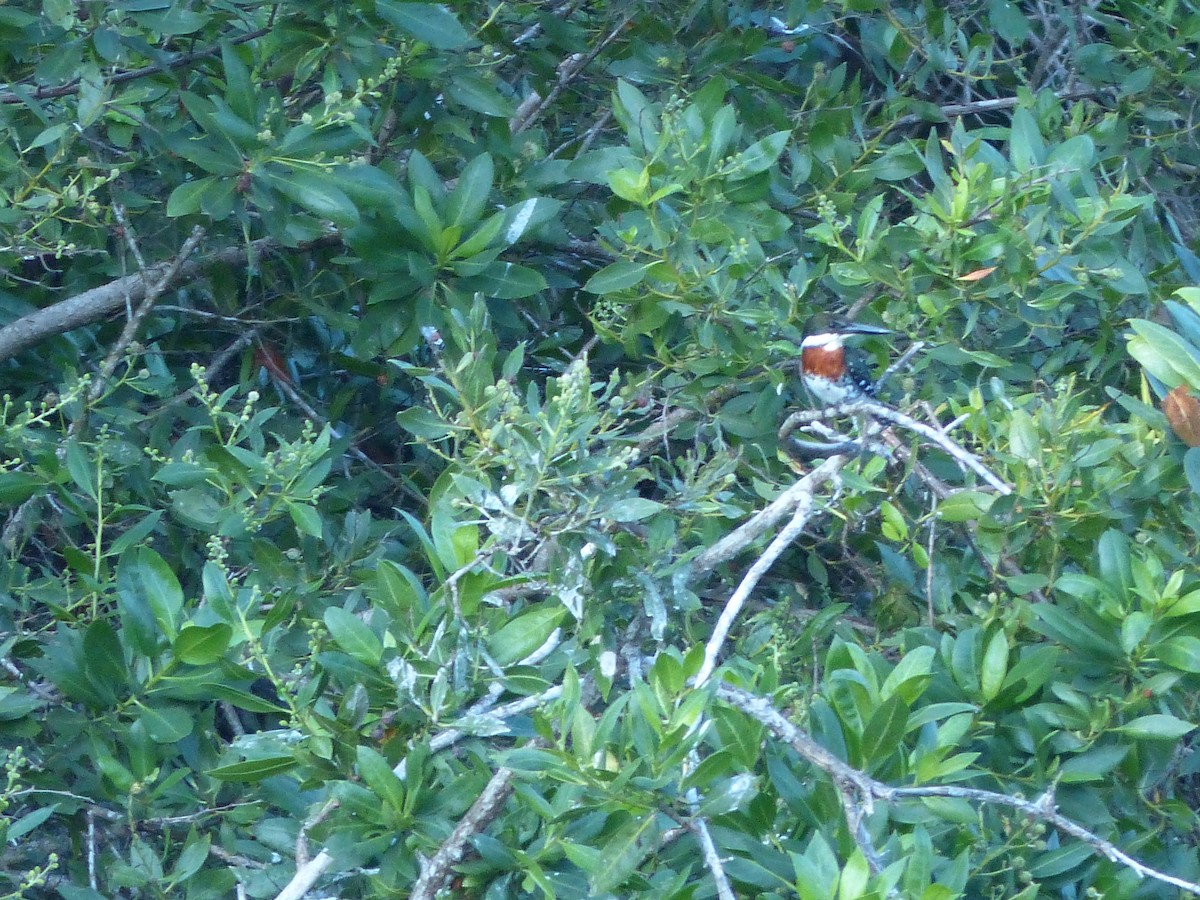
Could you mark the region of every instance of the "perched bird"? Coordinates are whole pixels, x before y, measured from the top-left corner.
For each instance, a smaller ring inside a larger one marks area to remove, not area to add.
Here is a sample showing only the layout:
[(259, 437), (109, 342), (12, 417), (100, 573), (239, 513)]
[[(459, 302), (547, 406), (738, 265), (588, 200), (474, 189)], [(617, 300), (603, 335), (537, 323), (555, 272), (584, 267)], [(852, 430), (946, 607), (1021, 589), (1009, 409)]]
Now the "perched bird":
[(813, 399), (825, 407), (874, 396), (874, 385), (865, 356), (861, 351), (845, 347), (845, 340), (856, 335), (883, 335), (892, 333), (889, 329), (844, 320), (822, 312), (811, 317), (804, 326), (801, 347), (801, 371), (804, 384)]

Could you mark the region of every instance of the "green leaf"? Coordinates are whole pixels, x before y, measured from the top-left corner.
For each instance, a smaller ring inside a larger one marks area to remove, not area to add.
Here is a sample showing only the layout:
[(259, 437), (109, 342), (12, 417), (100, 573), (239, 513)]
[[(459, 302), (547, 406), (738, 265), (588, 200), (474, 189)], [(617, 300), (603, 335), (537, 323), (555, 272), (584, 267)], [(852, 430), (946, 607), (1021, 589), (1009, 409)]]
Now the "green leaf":
[(494, 83), (478, 75), (460, 70), (446, 86), (446, 94), (449, 99), (473, 111), (488, 117), (508, 119), (515, 113), (515, 105), (501, 94)]
[(635, 286), (643, 281), (653, 263), (645, 264), (622, 260), (609, 265), (594, 274), (582, 288), (587, 292), (601, 295), (626, 290)]
[(1155, 646), (1154, 651), (1161, 661), (1172, 668), (1189, 673), (1200, 673), (1200, 638), (1188, 635), (1180, 635), (1165, 640)]
[(99, 693), (110, 701), (120, 693), (125, 693), (128, 687), (129, 671), (126, 665), (124, 649), (116, 631), (105, 619), (98, 619), (90, 624), (84, 633), (82, 650), (84, 667), (87, 678)]
[(551, 221), (563, 206), (563, 201), (542, 197), (531, 197), (504, 210), (504, 244), (509, 245), (514, 244), (533, 231)]
[(871, 769), (884, 762), (896, 753), (901, 744), (901, 739), (907, 727), (909, 707), (898, 693), (884, 700), (872, 713), (863, 731), (860, 744), (863, 765)]
[(776, 163), (791, 136), (791, 131), (778, 131), (752, 144), (735, 156), (730, 166), (730, 176), (735, 179), (745, 178), (765, 171)]
[(108, 552), (110, 556), (120, 557), (131, 547), (143, 543), (150, 534), (155, 531), (163, 515), (163, 509), (157, 509), (147, 514), (123, 532), (109, 547)]
[(382, 655), (382, 644), (370, 627), (357, 616), (339, 607), (329, 607), (324, 613), (324, 622), (335, 642), (351, 657), (368, 666), (374, 666), (379, 663)]
[(989, 640), (982, 659), (980, 677), (981, 694), (986, 702), (996, 697), (1004, 683), (1008, 668), (1009, 645), (1007, 636), (1003, 629), (998, 629)]
[(211, 848), (211, 836), (192, 834), (171, 870), (167, 887), (185, 881), (198, 872), (208, 858)]
[(1011, 123), (1009, 149), (1012, 163), (1018, 173), (1028, 173), (1040, 165), (1045, 157), (1045, 144), (1035, 119), (1029, 109), (1023, 107), (1017, 109), (1013, 114)]
[(4, 838), (7, 842), (11, 842), (14, 846), (18, 845), (20, 838), (34, 830), (58, 811), (60, 804), (56, 803), (44, 806), (16, 819), (5, 829)]
[(200, 211), (203, 199), (210, 190), (222, 180), (212, 175), (179, 184), (169, 195), (166, 206), (166, 214), (170, 217), (179, 217), (193, 214)]
[(425, 407), (410, 407), (396, 413), (396, 420), (400, 427), (419, 438), (427, 440), (439, 440), (456, 431), (461, 430), (458, 426), (451, 425)]
[(180, 705), (174, 704), (157, 704), (153, 706), (143, 706), (140, 711), (139, 718), (152, 740), (160, 744), (175, 744), (191, 733), (195, 719), (192, 711)]
[(1, 472), (0, 477), (0, 506), (15, 506), (21, 504), (35, 494), (46, 489), (46, 480), (25, 472)]
[(75, 485), (89, 498), (94, 501), (97, 497), (96, 474), (96, 464), (88, 455), (78, 441), (71, 439), (66, 442), (65, 462), (69, 473)]
[(436, 49), (445, 50), (456, 50), (475, 43), (452, 12), (441, 4), (396, 2), (392, 0), (376, 0), (376, 10), (381, 17), (394, 24), (414, 37)]
[(135, 553), (134, 560), (135, 570), (132, 575), (138, 579), (155, 620), (163, 636), (172, 641), (177, 637), (183, 604), (183, 593), (177, 578), (164, 559), (150, 547), (139, 547)]
[(257, 102), (258, 92), (256, 87), (252, 82), (249, 71), (238, 55), (239, 49), (226, 40), (221, 43), (221, 54), (225, 77), (225, 88), (224, 97), (230, 108), (242, 119), (253, 123), (257, 118)]
[(991, 508), (991, 504), (996, 502), (996, 495), (980, 491), (956, 491), (937, 505), (937, 517), (946, 522), (972, 522), (983, 516)]
[(404, 784), (396, 774), (383, 756), (373, 749), (364, 745), (359, 745), (356, 749), (358, 771), (364, 782), (383, 803), (397, 813), (404, 813), (405, 791)]
[(1176, 740), (1192, 731), (1197, 726), (1168, 714), (1149, 714), (1135, 719), (1123, 725), (1118, 726), (1115, 730), (1136, 739), (1151, 740)]
[(843, 867), (838, 887), (838, 900), (858, 900), (866, 895), (866, 890), (871, 874), (867, 861), (861, 850), (856, 848)]
[(208, 770), (206, 774), (221, 781), (243, 783), (254, 783), (289, 771), (297, 766), (295, 759), (290, 756), (276, 756), (244, 761)]
[(657, 846), (662, 830), (656, 813), (645, 813), (628, 820), (612, 834), (606, 837), (601, 847), (606, 865), (589, 879), (588, 896), (599, 897), (611, 895), (638, 867)]
[(384, 559), (375, 570), (374, 582), (370, 589), (370, 597), (395, 617), (422, 612), (428, 605), (419, 588), (420, 583), (415, 574), (400, 564)]
[(1131, 750), (1130, 744), (1098, 747), (1073, 756), (1066, 760), (1061, 767), (1062, 782), (1066, 784), (1092, 782), (1106, 778), (1125, 758)]
[(448, 223), (464, 229), (474, 224), (479, 218), (488, 202), (494, 178), (494, 167), (491, 154), (483, 153), (472, 159), (463, 170), (455, 187), (447, 201), (445, 212)]
[(298, 531), (303, 534), (318, 538), (322, 538), (323, 528), (323, 522), (317, 509), (310, 505), (285, 499), (284, 504)]
[(528, 656), (544, 644), (565, 616), (566, 608), (558, 602), (547, 602), (529, 609), (507, 623), (488, 640), (488, 651), (500, 666), (512, 665)]
[(637, 170), (625, 169), (618, 169), (608, 174), (609, 189), (618, 197), (631, 203), (641, 205), (645, 203), (649, 185), (649, 171), (645, 166)]
[(216, 698), (224, 701), (240, 709), (251, 712), (267, 714), (288, 714), (287, 708), (251, 693), (220, 682), (203, 682), (202, 688)]
[(284, 172), (269, 171), (255, 177), (262, 177), (275, 189), (307, 210), (320, 218), (329, 220), (340, 227), (349, 228), (359, 224), (359, 213), (357, 207), (343, 191), (333, 183), (334, 179), (327, 173), (303, 169), (294, 169)]
[(173, 645), (173, 651), (177, 659), (190, 665), (210, 665), (223, 657), (232, 638), (232, 628), (223, 622), (208, 626), (185, 626), (180, 632)]
[(1170, 389), (1183, 382), (1200, 391), (1200, 348), (1195, 348), (1173, 331), (1152, 321), (1132, 318), (1130, 322), (1136, 336), (1129, 339), (1128, 351), (1149, 373), (1165, 383)]
[(616, 522), (637, 522), (654, 515), (665, 508), (663, 503), (639, 497), (631, 497), (616, 502), (605, 510), (605, 515)]
[(911, 706), (923, 693), (932, 675), (932, 667), (936, 652), (933, 647), (917, 647), (906, 654), (888, 675), (880, 689), (881, 696), (888, 697), (894, 694), (899, 694), (905, 702)]
[(544, 277), (534, 269), (508, 262), (496, 262), (489, 266), (481, 273), (470, 280), (471, 289), (497, 299), (517, 299), (530, 296), (546, 289), (547, 285)]

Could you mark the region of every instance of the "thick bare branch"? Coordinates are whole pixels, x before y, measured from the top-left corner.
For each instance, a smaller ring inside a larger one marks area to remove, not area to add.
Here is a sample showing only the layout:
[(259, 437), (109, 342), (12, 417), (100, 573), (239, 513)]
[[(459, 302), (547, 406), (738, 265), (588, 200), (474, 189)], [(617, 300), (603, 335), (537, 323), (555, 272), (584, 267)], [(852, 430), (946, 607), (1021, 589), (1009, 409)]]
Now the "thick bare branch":
[(798, 504), (811, 497), (816, 486), (834, 477), (844, 464), (844, 458), (835, 456), (828, 459), (810, 473), (802, 478), (758, 513), (696, 557), (691, 564), (693, 576), (697, 576), (734, 557), (787, 516), (793, 513)]
[(514, 773), (509, 768), (499, 768), (480, 795), (433, 857), (425, 864), (410, 896), (411, 900), (434, 900), (450, 876), (452, 867), (462, 861), (468, 849), (470, 838), (484, 829), (497, 816), (513, 790), (512, 781)]
[[(780, 531), (760, 557), (751, 566), (726, 604), (706, 646), (704, 663), (694, 679), (698, 687), (706, 682), (714, 670), (723, 645), (733, 624), (753, 589), (787, 547), (801, 534), (808, 523), (813, 510), (815, 490), (825, 481), (835, 478), (846, 457), (836, 456), (829, 459), (815, 472), (802, 479), (797, 485), (804, 485), (804, 489), (797, 492), (792, 520)], [(733, 533), (746, 528), (751, 523), (747, 523)], [(820, 478), (815, 478), (818, 472), (822, 473)]]
[[(229, 247), (201, 257), (189, 259), (180, 265), (173, 259), (150, 266), (146, 271), (119, 278), (22, 317), (0, 329), (0, 361), (4, 361), (44, 339), (102, 319), (124, 306), (126, 302), (137, 303), (145, 298), (149, 286), (157, 284), (163, 277), (174, 270), (174, 275), (162, 290), (194, 282), (216, 265), (246, 265), (266, 255), (284, 249), (272, 238), (261, 238), (246, 245)], [(301, 251), (336, 244), (341, 239), (334, 234), (300, 246)]]
[(150, 286), (158, 284), (166, 275), (174, 270), (173, 283), (164, 285), (163, 289), (179, 286), (195, 280), (215, 265), (240, 265), (278, 248), (275, 239), (263, 238), (244, 246), (230, 247), (196, 259), (191, 259), (178, 266), (175, 258), (150, 266), (145, 271), (119, 278), (22, 317), (0, 329), (0, 362), (11, 357), (44, 339), (99, 320), (124, 307), (126, 302), (137, 303), (144, 299)]

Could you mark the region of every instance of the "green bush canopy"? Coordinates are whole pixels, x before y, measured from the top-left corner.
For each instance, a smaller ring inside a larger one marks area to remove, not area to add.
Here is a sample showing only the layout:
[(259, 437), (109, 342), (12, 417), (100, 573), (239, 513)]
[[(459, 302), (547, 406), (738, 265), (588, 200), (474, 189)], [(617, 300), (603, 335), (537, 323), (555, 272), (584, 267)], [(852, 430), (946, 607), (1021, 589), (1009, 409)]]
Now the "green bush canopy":
[[(1191, 748), (1200, 684), (1200, 139), (1200, 14), (1194, 4), (1033, 0), (782, 2), (555, 0), (537, 2), (16, 0), (0, 5), (0, 507), (0, 896), (87, 898), (465, 897), (474, 898), (1165, 898), (1200, 892), (1200, 757)], [(828, 312), (891, 329), (855, 343), (880, 382), (879, 402), (817, 409), (798, 378), (803, 323)]]

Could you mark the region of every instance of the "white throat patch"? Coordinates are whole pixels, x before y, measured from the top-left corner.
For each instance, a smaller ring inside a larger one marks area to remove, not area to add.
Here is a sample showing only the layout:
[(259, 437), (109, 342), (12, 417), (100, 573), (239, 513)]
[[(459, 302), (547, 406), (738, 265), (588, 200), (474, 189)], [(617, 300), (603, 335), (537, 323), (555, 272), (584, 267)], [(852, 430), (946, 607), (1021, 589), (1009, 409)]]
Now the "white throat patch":
[(842, 346), (841, 335), (834, 333), (821, 333), (819, 334), (809, 335), (803, 338), (801, 348), (820, 348), (833, 351), (838, 349)]

